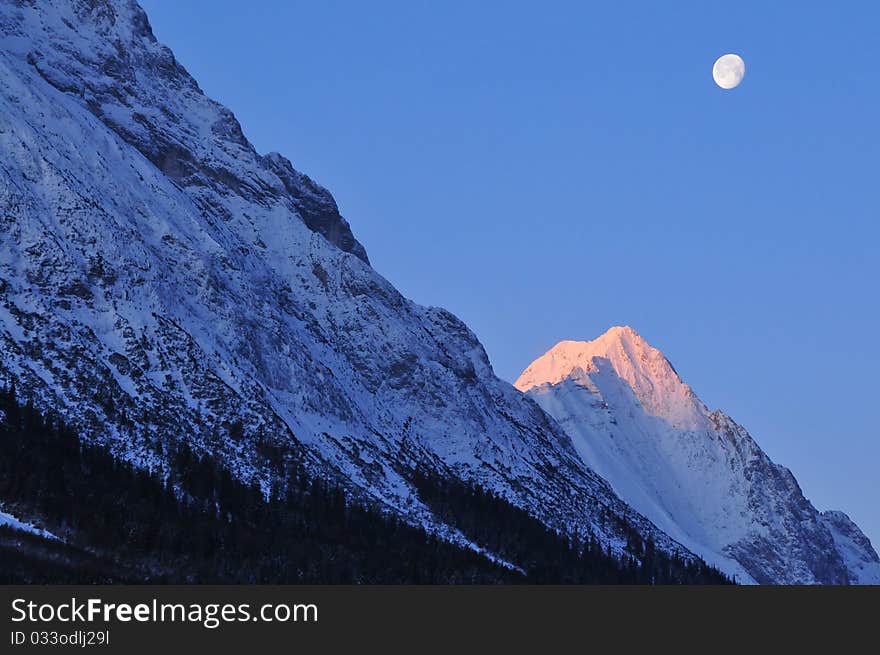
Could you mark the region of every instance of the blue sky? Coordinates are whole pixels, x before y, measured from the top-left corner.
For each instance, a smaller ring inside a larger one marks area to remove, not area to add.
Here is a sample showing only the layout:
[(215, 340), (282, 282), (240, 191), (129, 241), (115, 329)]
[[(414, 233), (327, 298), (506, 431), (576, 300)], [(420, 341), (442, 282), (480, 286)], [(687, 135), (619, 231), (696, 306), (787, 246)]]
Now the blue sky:
[[(592, 339), (614, 324), (630, 324), (665, 354), (711, 408), (720, 407), (746, 427), (774, 460), (791, 468), (817, 507), (844, 509), (880, 544), (877, 397), (880, 329), (877, 172), (880, 151), (876, 47), (880, 40), (880, 5), (872, 2), (616, 2), (612, 3), (318, 2), (203, 0), (141, 0), (157, 33), (210, 95), (232, 108), (259, 152), (278, 151), (331, 190), (377, 269), (417, 302), (447, 307), (465, 320), (481, 338), (499, 375), (512, 381), (527, 364), (561, 339)], [(711, 81), (712, 62), (725, 52), (738, 52), (746, 61), (747, 75), (739, 88), (724, 92)]]

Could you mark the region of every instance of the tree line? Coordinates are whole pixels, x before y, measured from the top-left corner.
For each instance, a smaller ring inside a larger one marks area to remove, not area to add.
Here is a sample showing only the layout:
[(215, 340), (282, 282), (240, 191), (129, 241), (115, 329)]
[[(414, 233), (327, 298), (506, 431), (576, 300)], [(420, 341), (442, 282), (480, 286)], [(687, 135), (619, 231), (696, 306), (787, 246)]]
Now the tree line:
[(105, 445), (86, 443), (57, 416), (47, 415), (18, 398), (14, 386), (0, 390), (0, 503), (23, 516), (35, 516), (64, 541), (54, 542), (0, 527), (0, 583), (145, 583), (342, 584), (349, 583), (452, 584), (475, 583), (660, 583), (723, 582), (725, 578), (702, 563), (670, 558), (632, 534), (631, 554), (622, 559), (603, 549), (593, 537), (576, 543), (551, 531), (527, 513), (484, 489), (425, 471), (413, 472), (413, 480), (423, 501), (446, 522), (459, 528), (468, 538), (519, 567), (525, 573), (506, 568), (469, 549), (459, 547), (398, 519), (378, 506), (351, 497), (338, 482), (313, 476), (294, 455), (283, 461), (281, 479), (268, 497), (257, 483), (244, 483), (219, 461), (170, 436), (164, 451), (171, 453), (163, 469), (147, 471), (113, 455)]
[(443, 522), (457, 527), (473, 542), (525, 570), (525, 582), (539, 584), (730, 584), (730, 580), (718, 570), (700, 559), (687, 559), (658, 550), (652, 540), (643, 538), (633, 526), (606, 509), (600, 518), (607, 524), (612, 523), (626, 539), (625, 554), (616, 554), (602, 544), (592, 532), (575, 537), (559, 534), (524, 510), (485, 488), (453, 478), (440, 478), (428, 471), (416, 470), (411, 478), (422, 499)]

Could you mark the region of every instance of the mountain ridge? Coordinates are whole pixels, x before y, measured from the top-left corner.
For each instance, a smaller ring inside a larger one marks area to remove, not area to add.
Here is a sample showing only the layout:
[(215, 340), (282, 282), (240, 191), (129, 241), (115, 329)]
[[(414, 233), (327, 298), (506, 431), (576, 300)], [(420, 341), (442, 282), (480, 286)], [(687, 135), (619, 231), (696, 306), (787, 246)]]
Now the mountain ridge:
[(470, 543), (455, 527), (444, 524), (419, 498), (407, 477), (417, 465), (485, 487), (565, 534), (593, 534), (615, 553), (624, 553), (629, 536), (605, 515), (628, 516), (628, 525), (667, 553), (692, 554), (618, 499), (605, 481), (581, 462), (559, 425), (496, 375), (474, 333), (449, 311), (413, 304), (374, 270), (329, 195), (279, 155), (260, 156), (248, 142), (232, 112), (205, 96), (167, 48), (155, 40), (144, 12), (130, 0), (49, 0), (38, 3), (0, 2), (0, 152), (4, 163), (0, 186), (5, 208), (0, 246), (0, 380), (43, 410), (57, 412), (89, 442), (105, 444), (114, 455), (152, 471), (164, 466), (183, 440), (195, 451), (221, 460), (238, 478), (259, 485), (268, 496), (278, 484), (276, 468), (295, 455), (313, 474), (343, 482), (350, 493), (380, 501), (387, 509), (456, 543)]

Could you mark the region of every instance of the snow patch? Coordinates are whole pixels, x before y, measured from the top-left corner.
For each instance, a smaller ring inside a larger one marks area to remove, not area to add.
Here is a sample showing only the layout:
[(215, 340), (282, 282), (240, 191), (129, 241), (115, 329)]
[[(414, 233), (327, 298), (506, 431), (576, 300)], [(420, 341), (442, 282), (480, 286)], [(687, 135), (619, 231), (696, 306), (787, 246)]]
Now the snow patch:
[(24, 532), (48, 539), (58, 541), (62, 540), (50, 532), (18, 519), (13, 515), (0, 511), (0, 527), (7, 527), (17, 531)]

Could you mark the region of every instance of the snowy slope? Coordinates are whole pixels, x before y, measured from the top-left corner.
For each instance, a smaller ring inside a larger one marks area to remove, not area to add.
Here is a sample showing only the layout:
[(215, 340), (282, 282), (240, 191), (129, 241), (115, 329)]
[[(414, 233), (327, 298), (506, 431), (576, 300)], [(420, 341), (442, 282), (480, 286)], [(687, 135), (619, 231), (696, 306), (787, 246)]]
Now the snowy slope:
[(55, 535), (50, 532), (18, 519), (14, 516), (8, 513), (0, 511), (0, 528), (8, 528), (20, 532), (24, 532), (48, 539), (55, 540), (60, 540)]
[(790, 471), (771, 462), (747, 432), (720, 411), (710, 412), (663, 355), (628, 327), (616, 327), (592, 342), (563, 341), (532, 363), (514, 384), (535, 400), (565, 428), (582, 459), (615, 487), (615, 492), (672, 537), (743, 582), (812, 584), (817, 583), (880, 582), (876, 568), (877, 556), (867, 539), (843, 513), (820, 513), (806, 500)]
[(558, 529), (593, 533), (618, 550), (625, 535), (596, 519), (605, 510), (627, 517), (662, 549), (684, 553), (683, 548), (629, 509), (581, 459), (562, 429), (537, 406), (494, 375), (482, 346), (466, 326), (444, 309), (420, 307), (403, 297), (373, 267), (329, 193), (276, 154), (258, 155), (230, 111), (206, 97), (168, 49), (155, 41), (144, 12), (130, 0), (0, 0), (0, 353), (0, 382), (15, 381), (18, 392), (46, 409), (60, 410), (87, 438), (108, 443), (118, 454), (142, 466), (160, 466), (180, 439), (223, 460), (240, 476), (272, 489), (285, 458), (296, 454), (317, 473), (346, 481), (354, 493), (373, 496), (403, 516), (461, 541), (461, 535), (437, 522), (415, 496), (406, 474), (419, 464), (485, 484)]

